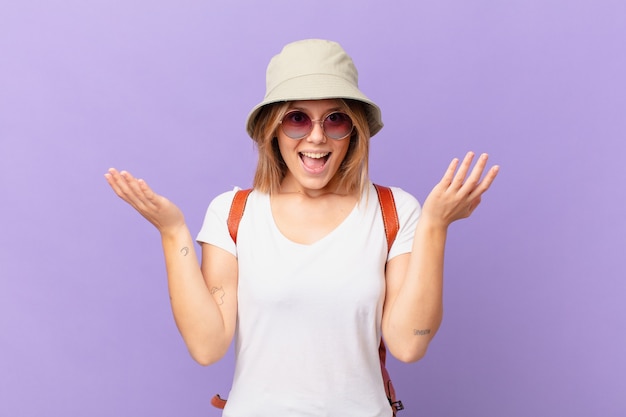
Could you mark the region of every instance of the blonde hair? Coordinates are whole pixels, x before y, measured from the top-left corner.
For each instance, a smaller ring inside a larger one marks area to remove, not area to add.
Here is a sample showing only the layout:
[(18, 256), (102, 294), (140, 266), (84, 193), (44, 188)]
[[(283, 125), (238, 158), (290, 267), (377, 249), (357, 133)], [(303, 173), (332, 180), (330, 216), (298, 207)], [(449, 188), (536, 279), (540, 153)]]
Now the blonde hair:
[[(261, 192), (272, 193), (277, 191), (288, 169), (280, 153), (277, 141), (277, 131), (282, 118), (289, 108), (290, 102), (271, 103), (263, 107), (256, 118), (252, 135), (258, 150), (258, 161), (253, 183), (253, 187)], [(350, 138), (344, 139), (350, 141), (347, 153), (336, 175), (339, 176), (339, 187), (343, 188), (350, 192), (356, 191), (360, 199), (368, 183), (368, 168), (370, 131), (365, 107), (360, 101), (344, 99), (336, 99), (342, 111), (349, 115), (354, 125), (354, 130)]]

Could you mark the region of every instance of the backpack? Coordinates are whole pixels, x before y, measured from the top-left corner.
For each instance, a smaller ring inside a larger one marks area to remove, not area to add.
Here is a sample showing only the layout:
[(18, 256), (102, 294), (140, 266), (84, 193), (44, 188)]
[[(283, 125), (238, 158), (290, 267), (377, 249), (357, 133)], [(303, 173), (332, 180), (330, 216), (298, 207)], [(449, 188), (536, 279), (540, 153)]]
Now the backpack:
[[(391, 248), (399, 229), (399, 220), (397, 215), (397, 211), (393, 194), (390, 188), (374, 184), (377, 194), (382, 214), (388, 250)], [(236, 192), (232, 202), (228, 217), (227, 223), (229, 232), (232, 239), (236, 244), (239, 224), (243, 215), (247, 199), (252, 189), (244, 189)], [(396, 417), (397, 412), (404, 409), (402, 402), (397, 400), (394, 388), (385, 364), (387, 350), (382, 337), (379, 347), (379, 354), (385, 392), (393, 412), (393, 417)], [(215, 408), (223, 409), (227, 401), (218, 394), (211, 399), (211, 403)]]

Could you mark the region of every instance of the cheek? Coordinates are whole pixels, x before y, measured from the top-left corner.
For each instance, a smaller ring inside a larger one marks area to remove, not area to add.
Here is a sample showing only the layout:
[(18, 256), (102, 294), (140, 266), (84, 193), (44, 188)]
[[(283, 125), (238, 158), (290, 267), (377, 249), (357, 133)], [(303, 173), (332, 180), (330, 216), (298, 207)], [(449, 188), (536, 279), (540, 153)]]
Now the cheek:
[(335, 152), (342, 157), (338, 158), (340, 159), (342, 163), (346, 158), (347, 155), (350, 147), (350, 143), (349, 140), (346, 140), (345, 143), (342, 143), (343, 146), (338, 147), (335, 151)]
[(291, 155), (296, 155), (295, 149), (297, 142), (291, 139), (278, 137), (276, 140), (278, 149), (280, 154), (284, 160), (288, 159)]

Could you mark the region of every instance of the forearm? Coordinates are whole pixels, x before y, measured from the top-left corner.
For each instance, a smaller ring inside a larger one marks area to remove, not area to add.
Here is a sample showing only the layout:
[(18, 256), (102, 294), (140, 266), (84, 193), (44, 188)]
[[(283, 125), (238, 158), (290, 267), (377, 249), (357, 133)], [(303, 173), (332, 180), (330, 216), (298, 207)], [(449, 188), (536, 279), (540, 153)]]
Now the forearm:
[(445, 244), (447, 235), (447, 227), (435, 224), (423, 217), (417, 224), (413, 247), (402, 280), (392, 304), (387, 319), (387, 332), (386, 336), (389, 340), (390, 349), (395, 356), (404, 361), (410, 362), (418, 360), (426, 353), (428, 345), (436, 333), (441, 323), (443, 314), (443, 272)]
[(161, 232), (162, 242), (165, 259), (171, 305), (176, 324), (191, 354), (199, 363), (206, 364), (214, 362), (223, 356), (228, 347), (230, 340), (225, 329), (222, 313), (207, 287), (198, 262), (193, 240), (187, 227), (183, 225), (174, 231)]

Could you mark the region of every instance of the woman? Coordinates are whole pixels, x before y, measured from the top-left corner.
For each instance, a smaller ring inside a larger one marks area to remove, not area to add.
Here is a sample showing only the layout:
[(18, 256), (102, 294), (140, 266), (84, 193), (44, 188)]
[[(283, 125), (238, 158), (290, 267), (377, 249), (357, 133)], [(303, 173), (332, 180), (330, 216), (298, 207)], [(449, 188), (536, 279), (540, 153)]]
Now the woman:
[(105, 175), (113, 190), (160, 230), (165, 256), (171, 302), (176, 323), (193, 358), (205, 366), (221, 359), (235, 337), (236, 370), (224, 416), (390, 416), (392, 412), (383, 389), (378, 351), (381, 335), (392, 355), (405, 363), (420, 360), (442, 321), (442, 290), (444, 250), (448, 226), (456, 220), (470, 216), (497, 175), (497, 165), (484, 173), (488, 155), (481, 155), (471, 170), (474, 154), (468, 153), (462, 161), (453, 160), (421, 207), (410, 194), (393, 187), (400, 227), (393, 245), (388, 249), (376, 192), (368, 176), (369, 139), (382, 129), (380, 109), (358, 89), (356, 67), (338, 43), (321, 40), (306, 40), (288, 44), (268, 65), (266, 97), (248, 116), (247, 130), (259, 148), (259, 159), (253, 187), (241, 221), (236, 245), (228, 233), (227, 220), (235, 190), (214, 198), (197, 239), (202, 248), (202, 265), (197, 264), (193, 241), (180, 209), (129, 173), (112, 169)]

